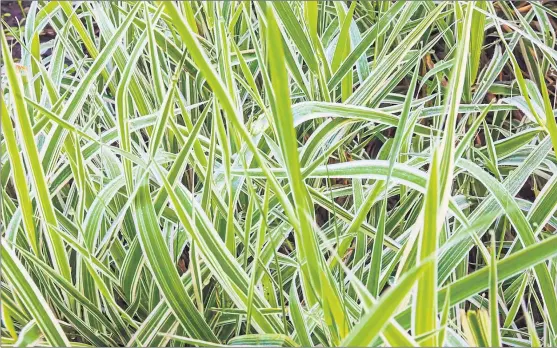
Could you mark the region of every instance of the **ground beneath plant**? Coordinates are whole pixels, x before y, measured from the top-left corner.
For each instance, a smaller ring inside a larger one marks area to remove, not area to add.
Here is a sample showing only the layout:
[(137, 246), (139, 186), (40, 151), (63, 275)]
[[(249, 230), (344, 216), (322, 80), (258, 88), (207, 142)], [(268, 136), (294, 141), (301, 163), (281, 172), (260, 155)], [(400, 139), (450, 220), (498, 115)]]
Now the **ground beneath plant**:
[[(24, 28), (25, 23), (25, 19), (31, 5), (32, 1), (0, 1), (0, 10), (2, 21), (2, 27), (10, 44), (12, 45), (12, 57), (15, 59), (21, 59), (21, 47), (19, 43), (15, 41), (10, 31), (13, 30), (17, 30), (20, 28)], [(51, 40), (55, 37), (55, 31), (48, 26), (40, 32), (40, 41), (43, 42)]]

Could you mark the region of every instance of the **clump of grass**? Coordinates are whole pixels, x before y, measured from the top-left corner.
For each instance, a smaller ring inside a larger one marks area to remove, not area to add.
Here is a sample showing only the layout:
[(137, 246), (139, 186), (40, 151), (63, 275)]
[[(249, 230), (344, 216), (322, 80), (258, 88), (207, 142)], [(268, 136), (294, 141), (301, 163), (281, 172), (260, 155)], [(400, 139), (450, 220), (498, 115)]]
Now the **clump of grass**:
[[(552, 3), (390, 1), (374, 2), (71, 2), (33, 2), (21, 28), (5, 27), (0, 37), (3, 54), (1, 102), (2, 263), (1, 268), (2, 344), (8, 346), (194, 346), (245, 345), (296, 346), (557, 346), (557, 199), (556, 49), (557, 9)], [(41, 42), (40, 34), (48, 25), (56, 34), (53, 40)], [(16, 64), (10, 54), (12, 44), (21, 45), (21, 60)]]

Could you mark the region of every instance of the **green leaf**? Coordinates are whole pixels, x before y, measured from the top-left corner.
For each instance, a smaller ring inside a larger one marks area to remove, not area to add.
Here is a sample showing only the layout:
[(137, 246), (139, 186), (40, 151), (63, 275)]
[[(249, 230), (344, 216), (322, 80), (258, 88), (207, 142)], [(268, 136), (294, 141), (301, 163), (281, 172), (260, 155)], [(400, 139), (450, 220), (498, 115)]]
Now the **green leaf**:
[(58, 321), (49, 306), (45, 305), (46, 301), (36, 284), (33, 281), (31, 277), (8, 244), (2, 240), (1, 257), (2, 255), (2, 270), (3, 274), (17, 292), (19, 299), (35, 320), (42, 333), (52, 346), (69, 346), (69, 341)]
[(177, 318), (186, 331), (195, 338), (211, 342), (218, 342), (218, 340), (203, 317), (198, 311), (189, 296), (185, 291), (180, 281), (176, 266), (170, 256), (166, 245), (162, 237), (150, 194), (148, 177), (138, 184), (141, 184), (135, 202), (135, 217), (138, 230), (138, 236), (142, 250), (145, 255), (147, 263), (162, 294)]
[(404, 277), (399, 280), (397, 284), (384, 295), (380, 299), (377, 303), (372, 306), (367, 313), (363, 316), (358, 324), (354, 327), (340, 345), (347, 347), (356, 346), (354, 347), (368, 346), (381, 331), (384, 327), (389, 319), (393, 316), (395, 311), (415, 284), (421, 278), (426, 267), (431, 266), (431, 261), (427, 261), (407, 272)]

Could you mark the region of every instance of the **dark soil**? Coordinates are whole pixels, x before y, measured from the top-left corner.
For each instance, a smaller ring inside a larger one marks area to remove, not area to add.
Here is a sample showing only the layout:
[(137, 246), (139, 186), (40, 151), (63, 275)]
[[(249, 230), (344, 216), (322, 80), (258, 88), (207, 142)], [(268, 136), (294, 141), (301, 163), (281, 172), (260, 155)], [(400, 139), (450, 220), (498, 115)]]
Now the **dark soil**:
[(23, 1), (19, 4), (18, 1), (1, 1), (0, 3), (1, 9), (2, 27), (10, 43), (10, 40), (16, 44), (12, 47), (12, 54), (13, 58), (21, 58), (21, 48), (19, 44), (15, 43), (13, 39), (8, 30), (5, 26), (8, 26), (12, 28), (16, 28), (23, 25), (25, 19), (25, 15), (29, 9), (30, 1)]
[(1, 8), (2, 18), (7, 25), (11, 27), (16, 27), (23, 21), (25, 17), (22, 11), (22, 7), (26, 14), (28, 10), (31, 3), (31, 1), (21, 1), (21, 8), (18, 1), (1, 1)]
[[(2, 0), (0, 3), (0, 10), (2, 21), (2, 29), (6, 35), (7, 41), (11, 44), (12, 52), (12, 57), (17, 60), (21, 58), (21, 46), (13, 37), (10, 30), (19, 30), (19, 28), (23, 28), (25, 24), (25, 18), (33, 1), (8, 1)], [(55, 37), (55, 33), (48, 25), (40, 34), (40, 41), (43, 42), (51, 40)], [(6, 28), (7, 25), (10, 29)]]

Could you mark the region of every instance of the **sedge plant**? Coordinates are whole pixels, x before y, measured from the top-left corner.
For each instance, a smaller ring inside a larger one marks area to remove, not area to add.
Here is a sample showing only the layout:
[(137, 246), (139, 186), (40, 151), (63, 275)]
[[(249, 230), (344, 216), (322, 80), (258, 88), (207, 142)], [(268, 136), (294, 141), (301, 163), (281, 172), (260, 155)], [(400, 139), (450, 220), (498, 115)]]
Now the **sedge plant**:
[[(1, 102), (1, 346), (320, 346), (557, 346), (557, 195), (556, 50), (557, 6), (552, 2), (423, 1), (237, 1), (215, 2), (134, 1), (32, 2), (18, 27), (4, 25), (0, 38), (2, 50)], [(44, 29), (55, 32), (45, 40)]]

